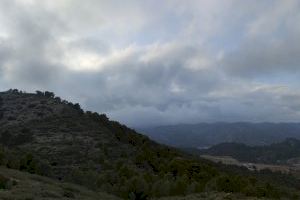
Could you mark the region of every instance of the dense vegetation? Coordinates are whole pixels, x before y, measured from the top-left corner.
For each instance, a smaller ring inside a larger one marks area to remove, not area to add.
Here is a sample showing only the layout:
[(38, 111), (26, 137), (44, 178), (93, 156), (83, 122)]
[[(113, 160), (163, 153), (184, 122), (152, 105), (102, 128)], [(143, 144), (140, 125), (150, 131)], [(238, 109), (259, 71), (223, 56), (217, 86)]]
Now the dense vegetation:
[[(79, 105), (62, 100), (50, 92), (38, 92), (34, 94), (24, 93), (16, 90), (0, 93), (0, 141), (2, 145), (1, 156), (1, 165), (26, 172), (39, 174), (57, 179), (82, 185), (96, 191), (104, 191), (118, 196), (125, 199), (147, 199), (151, 197), (178, 196), (207, 192), (220, 192), (240, 194), (246, 196), (277, 198), (282, 196), (290, 198), (297, 198), (298, 196), (296, 188), (300, 185), (299, 181), (293, 179), (287, 186), (279, 187), (282, 182), (278, 181), (268, 182), (257, 173), (252, 173), (240, 168), (240, 173), (206, 161), (188, 155), (177, 150), (157, 143), (117, 122), (111, 121), (103, 114), (84, 112)], [(275, 173), (269, 176), (277, 176)]]
[(179, 125), (144, 128), (139, 129), (140, 132), (144, 133), (154, 140), (158, 142), (176, 147), (185, 148), (206, 148), (221, 143), (228, 142), (243, 143), (251, 146), (264, 145), (268, 145), (273, 143), (280, 142), (287, 138), (295, 138), (300, 139), (300, 123), (257, 123), (238, 122), (234, 123), (205, 123), (193, 124)]
[(297, 160), (300, 156), (300, 140), (289, 138), (282, 142), (264, 146), (249, 146), (244, 144), (238, 143), (222, 143), (211, 147), (207, 149), (199, 150), (193, 150), (199, 154), (205, 154), (219, 156), (230, 156), (240, 161), (247, 162), (259, 163), (274, 164), (287, 164)]

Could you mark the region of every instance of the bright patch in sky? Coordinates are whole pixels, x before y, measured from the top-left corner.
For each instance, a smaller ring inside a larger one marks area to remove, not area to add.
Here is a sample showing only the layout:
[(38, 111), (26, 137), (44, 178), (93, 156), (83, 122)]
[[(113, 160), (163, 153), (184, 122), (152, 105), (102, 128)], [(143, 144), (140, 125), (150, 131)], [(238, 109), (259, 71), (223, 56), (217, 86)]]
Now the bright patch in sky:
[(105, 58), (101, 57), (98, 55), (94, 53), (89, 53), (82, 51), (70, 51), (72, 52), (67, 52), (64, 59), (62, 64), (63, 64), (68, 68), (71, 70), (82, 71), (90, 71), (101, 70), (101, 68), (105, 62)]

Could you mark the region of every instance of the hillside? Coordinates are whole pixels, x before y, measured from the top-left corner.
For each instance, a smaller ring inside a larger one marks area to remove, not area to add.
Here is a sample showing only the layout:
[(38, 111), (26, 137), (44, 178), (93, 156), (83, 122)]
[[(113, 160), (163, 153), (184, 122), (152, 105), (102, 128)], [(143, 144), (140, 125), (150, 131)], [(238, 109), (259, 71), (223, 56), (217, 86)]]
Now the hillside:
[(296, 161), (300, 159), (300, 140), (289, 138), (282, 142), (264, 146), (248, 146), (244, 144), (238, 143), (222, 143), (211, 147), (207, 149), (199, 150), (194, 150), (200, 154), (205, 154), (219, 156), (230, 156), (240, 161), (245, 162), (261, 163), (272, 164), (291, 164)]
[(152, 139), (158, 142), (176, 147), (186, 148), (206, 148), (221, 143), (228, 142), (243, 143), (251, 146), (262, 145), (266, 145), (282, 141), (287, 138), (296, 138), (300, 139), (300, 123), (251, 123), (245, 122), (227, 123), (223, 123), (207, 123), (191, 124), (167, 126), (144, 128), (140, 128), (139, 131), (147, 135)]
[[(3, 200), (13, 199), (20, 200), (26, 199), (27, 200), (31, 200), (35, 199), (40, 200), (52, 200), (59, 199), (66, 200), (70, 199), (87, 200), (121, 200), (118, 197), (106, 194), (102, 192), (97, 192), (89, 190), (81, 186), (76, 185), (68, 183), (64, 183), (45, 177), (16, 170), (10, 169), (4, 167), (0, 167), (0, 199)], [(211, 193), (196, 194), (183, 197), (178, 196), (157, 198), (152, 200), (193, 200), (197, 199), (201, 200), (210, 199), (222, 199), (227, 198), (234, 199), (238, 199), (242, 198), (251, 200), (260, 198), (246, 197), (239, 194), (232, 194), (221, 192), (209, 192)]]
[[(259, 174), (252, 174), (243, 168), (236, 175), (236, 169), (228, 169), (205, 160), (188, 155), (177, 150), (154, 142), (133, 130), (117, 122), (111, 121), (103, 114), (82, 111), (79, 104), (74, 104), (60, 99), (50, 92), (38, 92), (34, 94), (21, 92), (15, 89), (0, 93), (0, 142), (2, 146), (0, 153), (0, 164), (5, 167), (31, 173), (42, 175), (58, 180), (84, 186), (96, 192), (103, 191), (120, 197), (124, 199), (142, 199), (157, 198), (167, 196), (182, 196), (195, 193), (233, 193), (251, 197), (288, 198), (297, 197), (297, 189), (300, 185), (300, 181), (288, 176), (278, 176), (274, 174), (266, 174), (263, 179)], [(271, 183), (268, 180), (279, 180)]]
[[(52, 200), (59, 199), (66, 200), (70, 199), (87, 200), (120, 200), (120, 198), (100, 192), (96, 192), (92, 191), (80, 186), (68, 183), (64, 183), (45, 177), (16, 170), (0, 167), (0, 199), (6, 200), (11, 199), (21, 200), (22, 199), (31, 200), (35, 199), (40, 200)], [(211, 193), (207, 193), (190, 195), (183, 197), (178, 196), (161, 198), (156, 198), (152, 200), (191, 200), (198, 199), (202, 200), (209, 199), (220, 199), (220, 200), (225, 198), (236, 199), (242, 198), (247, 199), (257, 199), (250, 197), (246, 197), (239, 194), (238, 195), (219, 192), (215, 192)]]

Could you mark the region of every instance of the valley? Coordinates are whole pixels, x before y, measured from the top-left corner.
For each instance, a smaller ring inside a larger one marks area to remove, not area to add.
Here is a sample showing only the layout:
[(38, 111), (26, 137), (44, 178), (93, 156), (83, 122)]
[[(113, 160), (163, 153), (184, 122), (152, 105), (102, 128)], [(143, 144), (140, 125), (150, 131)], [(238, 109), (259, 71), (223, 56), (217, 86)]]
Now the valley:
[(217, 163), (221, 163), (227, 165), (233, 165), (247, 168), (248, 170), (253, 171), (258, 170), (256, 171), (269, 170), (273, 172), (279, 172), (285, 174), (291, 174), (295, 176), (300, 178), (300, 167), (297, 165), (277, 165), (258, 163), (254, 163), (242, 162), (235, 159), (230, 156), (219, 156), (205, 155), (201, 155), (200, 157), (214, 162)]

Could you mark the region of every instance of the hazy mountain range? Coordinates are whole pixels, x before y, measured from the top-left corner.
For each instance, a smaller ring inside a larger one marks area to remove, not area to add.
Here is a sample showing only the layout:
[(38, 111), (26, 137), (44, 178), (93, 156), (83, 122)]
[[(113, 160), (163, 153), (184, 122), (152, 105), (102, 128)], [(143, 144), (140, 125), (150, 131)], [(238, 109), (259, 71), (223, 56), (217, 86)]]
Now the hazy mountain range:
[(177, 147), (181, 147), (206, 148), (220, 143), (229, 142), (243, 143), (249, 145), (266, 145), (282, 141), (287, 138), (296, 138), (300, 139), (300, 123), (251, 123), (245, 122), (227, 123), (220, 122), (216, 123), (205, 123), (193, 124), (175, 125), (155, 127), (145, 128), (140, 128), (139, 131), (147, 135), (155, 141)]

